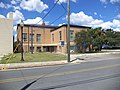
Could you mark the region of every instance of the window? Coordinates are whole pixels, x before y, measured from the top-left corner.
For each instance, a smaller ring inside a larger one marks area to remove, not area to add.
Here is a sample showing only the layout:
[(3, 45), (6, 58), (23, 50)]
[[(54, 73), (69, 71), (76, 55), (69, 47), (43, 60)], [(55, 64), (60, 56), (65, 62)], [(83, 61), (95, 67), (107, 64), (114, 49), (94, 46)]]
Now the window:
[(34, 47), (30, 47), (30, 52), (32, 52), (33, 51), (34, 53)]
[(59, 31), (59, 37), (61, 41), (62, 39), (62, 31)]
[(70, 41), (74, 41), (74, 31), (71, 30), (70, 33)]
[(52, 40), (54, 43), (54, 34), (52, 34)]
[(41, 47), (37, 47), (37, 51), (36, 49), (37, 52), (41, 52)]
[(34, 41), (34, 34), (30, 34), (30, 41)]
[(37, 34), (36, 39), (37, 42), (41, 42), (41, 34)]
[(23, 33), (23, 42), (26, 42), (27, 40), (27, 33)]

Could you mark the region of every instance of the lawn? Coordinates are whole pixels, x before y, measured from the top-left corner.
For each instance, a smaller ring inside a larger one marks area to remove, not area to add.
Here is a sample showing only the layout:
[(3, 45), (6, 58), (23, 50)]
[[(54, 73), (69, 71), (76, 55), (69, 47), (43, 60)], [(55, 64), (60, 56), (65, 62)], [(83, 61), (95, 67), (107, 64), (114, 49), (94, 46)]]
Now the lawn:
[(35, 54), (28, 53), (24, 53), (24, 61), (21, 61), (21, 53), (15, 53), (11, 59), (9, 60), (10, 55), (4, 56), (0, 62), (0, 64), (6, 63), (8, 60), (8, 63), (18, 63), (31, 62), (39, 62), (52, 61), (66, 60), (68, 58), (64, 55), (62, 55), (50, 53), (33, 53)]

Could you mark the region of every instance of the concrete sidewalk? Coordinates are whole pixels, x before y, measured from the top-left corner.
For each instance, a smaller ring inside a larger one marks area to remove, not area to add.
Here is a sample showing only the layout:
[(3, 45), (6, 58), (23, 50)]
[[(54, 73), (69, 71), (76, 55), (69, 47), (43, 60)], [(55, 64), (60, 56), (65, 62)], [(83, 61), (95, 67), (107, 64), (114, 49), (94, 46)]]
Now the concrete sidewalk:
[[(56, 61), (42, 62), (32, 62), (18, 63), (3, 64), (0, 64), (0, 70), (6, 69), (10, 69), (25, 68), (35, 67), (46, 66), (50, 66), (59, 65), (68, 64), (67, 60), (62, 60), (60, 61)], [(120, 52), (106, 52), (104, 53), (96, 53), (82, 54), (71, 54), (71, 56), (70, 57), (72, 62), (69, 63), (78, 63), (85, 62), (84, 58), (83, 60), (81, 60), (83, 59), (79, 60), (82, 55), (83, 57), (86, 56), (94, 56), (98, 55), (113, 54), (120, 54)]]

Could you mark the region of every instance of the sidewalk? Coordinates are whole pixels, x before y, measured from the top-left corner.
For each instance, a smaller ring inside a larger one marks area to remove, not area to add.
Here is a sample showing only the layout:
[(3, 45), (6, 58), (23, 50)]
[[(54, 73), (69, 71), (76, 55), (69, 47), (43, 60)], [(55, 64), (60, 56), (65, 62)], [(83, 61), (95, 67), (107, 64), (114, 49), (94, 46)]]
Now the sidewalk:
[[(20, 63), (16, 63), (4, 64), (0, 64), (0, 70), (7, 69), (11, 69), (24, 68), (38, 67), (43, 66), (50, 66), (59, 65), (68, 64), (67, 60), (63, 60), (59, 61), (55, 61), (43, 62), (34, 62)], [(70, 57), (72, 62), (70, 63), (76, 63), (80, 62), (78, 63), (82, 62), (86, 62), (83, 60), (78, 60), (75, 58), (79, 58), (78, 59), (82, 56), (84, 57), (85, 56), (89, 56), (96, 55), (94, 56), (99, 55), (112, 54), (120, 54), (120, 52), (106, 52), (104, 53), (96, 53), (82, 54), (72, 54)], [(73, 60), (76, 59), (75, 61)]]

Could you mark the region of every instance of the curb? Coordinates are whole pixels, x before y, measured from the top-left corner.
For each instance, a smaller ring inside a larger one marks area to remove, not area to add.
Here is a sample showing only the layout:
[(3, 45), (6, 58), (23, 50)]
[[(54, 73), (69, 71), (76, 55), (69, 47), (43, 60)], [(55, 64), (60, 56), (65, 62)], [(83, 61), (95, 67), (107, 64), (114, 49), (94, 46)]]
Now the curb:
[(85, 54), (74, 54), (76, 55), (72, 54), (71, 56), (90, 56), (95, 55), (99, 55), (112, 54), (120, 54), (120, 52), (107, 52), (105, 53), (97, 53)]
[(0, 70), (12, 69), (25, 68), (36, 67), (49, 66), (61, 65), (69, 63), (66, 61), (52, 61), (50, 62), (35, 62), (23, 63), (19, 63), (5, 64), (0, 64)]

